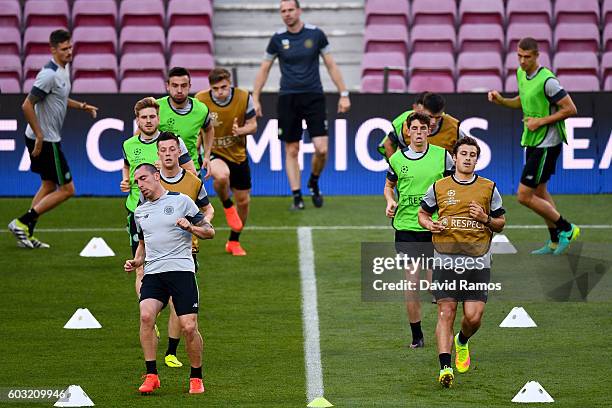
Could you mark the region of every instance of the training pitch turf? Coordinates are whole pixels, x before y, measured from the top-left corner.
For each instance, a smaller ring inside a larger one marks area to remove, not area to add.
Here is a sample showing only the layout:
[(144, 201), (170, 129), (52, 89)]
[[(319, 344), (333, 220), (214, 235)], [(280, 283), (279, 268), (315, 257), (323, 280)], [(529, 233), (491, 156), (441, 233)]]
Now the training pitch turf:
[[(581, 245), (574, 245), (572, 255), (556, 259), (529, 256), (527, 252), (546, 240), (547, 230), (515, 227), (541, 224), (537, 216), (520, 207), (512, 196), (504, 196), (508, 229), (504, 232), (520, 252), (516, 255), (496, 255), (491, 278), (501, 277), (509, 291), (490, 295), (481, 329), (470, 341), (473, 368), (466, 374), (458, 374), (453, 389), (442, 389), (437, 382), (438, 364), (434, 335), (436, 305), (423, 303), (425, 349), (409, 350), (410, 333), (402, 302), (363, 302), (361, 296), (360, 243), (393, 241), (393, 232), (384, 215), (383, 197), (326, 197), (325, 207), (315, 210), (308, 201), (305, 212), (288, 212), (289, 198), (254, 198), (248, 226), (240, 239), (249, 256), (236, 258), (223, 253), (228, 233), (223, 213), (215, 198), (217, 237), (201, 245), (199, 282), (201, 298), (200, 327), (205, 342), (204, 365), (206, 394), (194, 396), (188, 395), (188, 361), (182, 339), (178, 357), (186, 365), (179, 369), (166, 368), (162, 360), (167, 343), (166, 310), (160, 315), (162, 336), (157, 358), (162, 388), (146, 398), (137, 393), (144, 367), (138, 335), (138, 305), (134, 289), (134, 277), (123, 272), (123, 262), (130, 256), (122, 198), (74, 198), (40, 219), (38, 237), (52, 245), (51, 249), (27, 250), (16, 247), (14, 238), (6, 230), (0, 234), (0, 297), (2, 346), (0, 389), (23, 388), (64, 388), (73, 383), (81, 386), (98, 407), (306, 407), (306, 378), (297, 226), (321, 226), (311, 231), (317, 284), (321, 359), (325, 397), (337, 407), (498, 407), (514, 405), (509, 401), (527, 381), (534, 380), (543, 385), (559, 407), (609, 407), (612, 337), (609, 333), (612, 322), (612, 286), (610, 220), (611, 196), (555, 196), (563, 215), (575, 223), (599, 226), (582, 230)], [(78, 307), (87, 307), (103, 326), (101, 330), (66, 330), (62, 327)], [(523, 306), (539, 326), (531, 329), (504, 329), (497, 327), (513, 306)], [(110, 258), (81, 258), (78, 253), (93, 236), (102, 237), (118, 255)], [(5, 224), (28, 208), (28, 199), (0, 199), (0, 210)], [(54, 400), (43, 403), (21, 403), (14, 406), (52, 406)], [(566, 265), (565, 275), (550, 273)], [(341, 230), (333, 226), (356, 226)], [(384, 228), (358, 228), (379, 225)], [(13, 406), (4, 400), (0, 406)]]

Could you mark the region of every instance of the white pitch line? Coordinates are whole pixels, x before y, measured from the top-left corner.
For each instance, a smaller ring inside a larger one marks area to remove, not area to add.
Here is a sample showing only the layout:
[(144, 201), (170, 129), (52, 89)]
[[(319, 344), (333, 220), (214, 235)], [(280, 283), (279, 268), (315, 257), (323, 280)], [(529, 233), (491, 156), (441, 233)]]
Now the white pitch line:
[[(284, 231), (288, 230), (292, 231), (301, 228), (309, 228), (312, 230), (378, 230), (391, 229), (391, 225), (342, 225), (310, 226), (251, 226), (247, 225), (244, 230), (263, 231)], [(126, 228), (91, 227), (89, 228), (40, 228), (35, 231), (39, 232), (58, 233), (91, 232), (125, 232)], [(546, 229), (546, 225), (507, 225), (504, 229)], [(587, 229), (612, 229), (612, 225), (604, 224), (594, 224), (592, 225), (579, 225), (580, 228)], [(216, 230), (224, 231), (229, 230), (229, 227), (215, 227)], [(8, 233), (8, 230), (0, 230), (0, 232)]]
[(323, 378), (320, 349), (320, 339), (316, 281), (312, 235), (312, 229), (309, 227), (299, 227), (297, 230), (297, 235), (299, 250), (299, 261), (301, 285), (303, 327), (306, 379), (306, 384), (307, 404), (316, 398), (323, 397)]

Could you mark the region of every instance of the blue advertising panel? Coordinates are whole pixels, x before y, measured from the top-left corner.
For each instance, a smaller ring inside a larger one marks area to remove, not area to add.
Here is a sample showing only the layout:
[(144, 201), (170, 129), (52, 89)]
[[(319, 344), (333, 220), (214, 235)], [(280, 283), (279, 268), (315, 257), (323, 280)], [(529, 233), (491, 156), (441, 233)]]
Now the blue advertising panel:
[[(410, 107), (413, 99), (411, 95), (362, 95), (352, 95), (352, 111), (344, 116), (336, 114), (337, 95), (327, 95), (330, 142), (328, 163), (320, 181), (322, 192), (330, 195), (382, 194), (387, 165), (376, 151), (376, 146), (385, 133), (391, 129), (391, 119)], [(120, 196), (119, 184), (123, 165), (121, 143), (134, 133), (133, 106), (141, 95), (76, 95), (75, 99), (84, 100), (101, 108), (95, 121), (84, 112), (70, 110), (64, 123), (62, 146), (73, 174), (78, 195)], [(569, 139), (558, 161), (556, 173), (548, 188), (555, 193), (612, 193), (612, 179), (609, 172), (612, 157), (612, 121), (609, 104), (612, 99), (610, 93), (573, 93), (572, 97), (578, 108), (578, 115), (566, 121)], [(514, 193), (518, 184), (523, 163), (523, 150), (519, 145), (522, 113), (488, 103), (484, 94), (455, 95), (447, 95), (447, 112), (461, 120), (464, 132), (480, 139), (483, 152), (478, 165), (478, 173), (494, 180), (503, 194)], [(29, 172), (29, 160), (24, 141), (25, 120), (21, 111), (22, 95), (0, 95), (0, 165), (3, 181), (0, 196), (32, 196), (39, 185), (38, 175)], [(276, 94), (263, 95), (264, 117), (259, 119), (257, 134), (249, 136), (248, 147), (252, 171), (254, 195), (288, 195), (289, 189), (283, 166), (284, 154), (282, 143), (277, 140)], [(308, 177), (313, 148), (307, 137), (300, 158), (303, 163), (303, 187)], [(207, 182), (208, 190), (212, 193), (212, 184)]]

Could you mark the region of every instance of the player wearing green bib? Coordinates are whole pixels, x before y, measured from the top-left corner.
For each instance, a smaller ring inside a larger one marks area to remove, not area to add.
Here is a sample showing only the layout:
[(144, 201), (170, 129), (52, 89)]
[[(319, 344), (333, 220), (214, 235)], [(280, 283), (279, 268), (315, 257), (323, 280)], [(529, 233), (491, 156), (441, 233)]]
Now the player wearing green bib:
[(533, 251), (532, 254), (562, 254), (579, 235), (580, 231), (578, 227), (564, 219), (557, 210), (554, 202), (547, 188), (547, 183), (555, 170), (557, 159), (562, 149), (562, 143), (566, 142), (565, 119), (578, 113), (570, 96), (563, 88), (553, 73), (546, 68), (540, 66), (538, 62), (538, 44), (533, 38), (525, 37), (518, 43), (518, 56), (520, 67), (517, 71), (517, 81), (520, 94), (513, 98), (504, 98), (495, 90), (488, 93), (489, 102), (516, 109), (522, 109), (524, 121), (521, 145), (526, 148), (526, 160), (517, 193), (518, 201), (542, 217), (548, 226), (550, 238), (542, 248)]
[[(207, 106), (195, 98), (189, 96), (191, 82), (188, 70), (181, 67), (173, 67), (168, 74), (167, 86), (168, 95), (157, 100), (160, 107), (159, 113), (160, 119), (159, 130), (164, 131), (171, 131), (183, 139), (198, 172), (202, 166), (206, 170), (206, 179), (208, 177), (210, 157), (214, 136), (214, 128), (211, 123)], [(204, 153), (201, 164), (199, 160), (199, 152), (198, 139), (203, 132), (204, 148)]]
[[(387, 217), (392, 218), (392, 224), (395, 230), (396, 252), (415, 258), (433, 256), (433, 249), (431, 245), (432, 233), (418, 224), (418, 213), (421, 200), (430, 185), (452, 171), (453, 167), (453, 159), (445, 149), (428, 143), (431, 118), (425, 114), (416, 112), (407, 117), (408, 131), (411, 141), (409, 146), (394, 153), (389, 160), (389, 166), (384, 191), (384, 195), (387, 203), (386, 212)], [(411, 348), (424, 347), (423, 334), (421, 328), (421, 309), (417, 291), (409, 291), (406, 306), (412, 334)], [(418, 269), (415, 265), (412, 270), (407, 270), (407, 280), (417, 282), (418, 288)], [(397, 190), (397, 201), (395, 191)]]

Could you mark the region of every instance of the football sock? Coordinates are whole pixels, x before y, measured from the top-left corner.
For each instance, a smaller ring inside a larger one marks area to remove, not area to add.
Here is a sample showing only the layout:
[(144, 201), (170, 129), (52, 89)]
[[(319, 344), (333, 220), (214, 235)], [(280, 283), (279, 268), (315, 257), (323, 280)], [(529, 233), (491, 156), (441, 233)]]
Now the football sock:
[(419, 321), (415, 323), (410, 323), (410, 326), (412, 334), (412, 343), (415, 344), (421, 339), (423, 338), (423, 335), (421, 327), (421, 321)]
[(561, 216), (560, 216), (559, 220), (555, 222), (556, 227), (561, 231), (566, 232), (571, 230), (571, 224)]
[(560, 242), (559, 241), (558, 236), (558, 230), (555, 226), (555, 228), (548, 228), (549, 233), (551, 242), (556, 243)]
[(440, 365), (441, 369), (444, 369), (446, 367), (451, 367), (451, 354), (449, 353), (440, 353), (439, 356)]
[(229, 241), (239, 241), (240, 233), (241, 232), (236, 232), (232, 230), (230, 233)]
[(190, 378), (198, 378), (202, 379), (202, 368), (201, 366), (199, 367), (191, 367), (191, 371)]
[(458, 342), (462, 345), (468, 344), (467, 343), (470, 337), (465, 336), (462, 331), (460, 331), (458, 337)]
[(30, 236), (31, 235), (32, 235), (35, 226), (39, 216), (39, 215), (33, 208), (29, 210), (25, 214), (18, 218), (20, 222), (28, 226)]
[(180, 341), (180, 338), (176, 338), (168, 337), (169, 342), (168, 343), (168, 347), (166, 352), (165, 355), (175, 355), (176, 357), (177, 349), (178, 345)]
[(156, 366), (156, 360), (151, 360), (153, 361), (145, 361), (146, 367), (146, 373), (149, 374), (158, 374), (158, 372)]
[(309, 180), (309, 185), (315, 185), (317, 184), (319, 179), (319, 175), (314, 175), (316, 174), (311, 173)]
[(293, 190), (292, 193), (294, 201), (295, 206), (296, 205), (302, 200), (302, 196), (300, 188), (296, 190)]
[(222, 201), (222, 204), (225, 209), (231, 208), (233, 206), (233, 202), (230, 197), (226, 200)]

